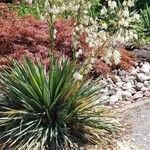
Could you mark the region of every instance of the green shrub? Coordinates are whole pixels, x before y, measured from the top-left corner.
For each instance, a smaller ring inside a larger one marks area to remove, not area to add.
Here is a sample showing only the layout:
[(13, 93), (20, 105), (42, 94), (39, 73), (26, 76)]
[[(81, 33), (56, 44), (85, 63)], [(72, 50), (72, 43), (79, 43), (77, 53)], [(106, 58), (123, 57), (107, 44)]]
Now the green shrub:
[(2, 86), (1, 91), (6, 97), (0, 100), (0, 138), (3, 143), (3, 148), (9, 149), (11, 147), (17, 149), (37, 149), (43, 150), (48, 149), (55, 150), (59, 149), (60, 150), (66, 147), (69, 149), (72, 147), (88, 144), (95, 144), (103, 141), (106, 137), (107, 133), (111, 134), (115, 124), (110, 123), (109, 119), (104, 116), (104, 110), (96, 107), (101, 105), (97, 103), (98, 98), (97, 95), (101, 87), (97, 84), (97, 80), (94, 82), (90, 82), (86, 80), (77, 81), (73, 78), (77, 70), (74, 68), (74, 64), (67, 61), (60, 62), (55, 59), (53, 59), (50, 66), (51, 70), (47, 73), (45, 67), (38, 62), (36, 64), (31, 62), (27, 57), (23, 62), (24, 63), (13, 62), (13, 68), (10, 70), (4, 70), (0, 75)]
[(46, 13), (45, 12), (43, 8), (44, 8), (44, 5), (42, 1), (40, 0), (36, 1), (38, 2), (34, 1), (32, 5), (28, 5), (27, 3), (23, 2), (22, 2), (18, 5), (11, 4), (9, 5), (10, 9), (15, 10), (19, 16), (26, 16), (31, 15), (38, 19), (42, 19), (42, 15)]

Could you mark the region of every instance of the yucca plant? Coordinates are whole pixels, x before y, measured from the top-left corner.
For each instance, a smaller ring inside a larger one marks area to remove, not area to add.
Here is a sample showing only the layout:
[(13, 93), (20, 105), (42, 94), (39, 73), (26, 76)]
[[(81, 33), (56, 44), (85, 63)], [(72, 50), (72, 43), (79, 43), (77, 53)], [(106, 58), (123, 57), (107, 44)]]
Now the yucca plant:
[(100, 87), (97, 81), (91, 82), (86, 80), (78, 81), (73, 78), (74, 74), (77, 70), (75, 69), (74, 64), (66, 60), (66, 61), (61, 62), (54, 59), (51, 61), (50, 70), (48, 73), (44, 67), (40, 62), (33, 63), (26, 57), (22, 63), (14, 61), (12, 69), (1, 72), (0, 79), (2, 86), (1, 91), (5, 97), (0, 99), (0, 140), (2, 144), (2, 149), (8, 149), (10, 148), (22, 150), (26, 149), (33, 150), (55, 150), (70, 149), (81, 146), (85, 144), (95, 144), (106, 140), (106, 135), (111, 134), (115, 127), (115, 125), (105, 116), (104, 109), (100, 108), (100, 103), (97, 103), (98, 97), (97, 95), (100, 89)]

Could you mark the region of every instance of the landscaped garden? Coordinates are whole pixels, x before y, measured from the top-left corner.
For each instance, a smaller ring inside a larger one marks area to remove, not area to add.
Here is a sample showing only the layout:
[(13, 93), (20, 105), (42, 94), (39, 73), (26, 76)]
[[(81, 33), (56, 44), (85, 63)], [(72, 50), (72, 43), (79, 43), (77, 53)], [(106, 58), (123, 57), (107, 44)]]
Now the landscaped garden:
[[(136, 123), (136, 117), (137, 109), (130, 111), (132, 109), (139, 106), (141, 112), (138, 117), (142, 122), (141, 115), (147, 115), (149, 111), (148, 108), (143, 107), (143, 104), (149, 104), (150, 96), (150, 0), (116, 0), (0, 0), (0, 149), (5, 150), (76, 150), (80, 149), (103, 150), (142, 150), (139, 140), (139, 135), (134, 136), (138, 139), (134, 139), (132, 134), (126, 139), (127, 132), (129, 131), (129, 121), (132, 113), (133, 129), (140, 121)], [(145, 149), (149, 150), (150, 145), (145, 144)], [(150, 137), (148, 131), (144, 134)], [(143, 113), (142, 108), (148, 110)], [(142, 124), (146, 129), (145, 121)], [(149, 139), (142, 138), (146, 141), (150, 141)], [(136, 128), (135, 130), (144, 131)], [(132, 145), (129, 141), (133, 141)]]

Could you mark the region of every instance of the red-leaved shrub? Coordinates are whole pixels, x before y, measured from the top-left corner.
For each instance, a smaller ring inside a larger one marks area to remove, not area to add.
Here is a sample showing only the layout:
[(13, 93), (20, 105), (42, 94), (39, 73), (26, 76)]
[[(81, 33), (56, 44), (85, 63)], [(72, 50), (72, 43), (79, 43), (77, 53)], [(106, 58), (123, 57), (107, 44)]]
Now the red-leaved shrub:
[[(12, 58), (21, 59), (25, 54), (33, 60), (36, 59), (42, 59), (43, 63), (48, 64), (49, 62), (48, 55), (49, 45), (50, 47), (49, 30), (48, 25), (46, 21), (43, 21), (37, 20), (31, 16), (25, 17), (19, 17), (14, 13), (10, 12), (8, 8), (5, 4), (0, 4), (0, 67), (9, 64), (12, 59)], [(69, 57), (69, 58), (73, 58), (73, 53), (72, 48), (73, 50), (72, 37), (72, 32), (74, 28), (74, 20), (61, 19), (55, 22), (55, 27), (57, 31), (54, 49), (53, 50), (54, 54), (59, 57), (63, 53)], [(99, 60), (93, 65), (93, 69), (90, 73), (97, 75), (106, 73), (110, 72), (112, 68), (100, 60), (101, 56), (103, 55), (104, 51), (101, 51), (98, 56)], [(125, 50), (119, 50), (122, 54), (122, 61), (120, 65), (118, 66), (122, 68), (122, 69), (126, 69), (130, 68), (133, 64), (134, 62), (134, 58), (130, 53)], [(88, 44), (84, 41), (87, 36), (87, 34), (83, 32), (80, 36), (81, 47), (79, 47), (85, 49), (81, 58), (79, 58), (79, 61), (83, 61), (86, 57), (89, 57), (91, 50), (88, 46)]]

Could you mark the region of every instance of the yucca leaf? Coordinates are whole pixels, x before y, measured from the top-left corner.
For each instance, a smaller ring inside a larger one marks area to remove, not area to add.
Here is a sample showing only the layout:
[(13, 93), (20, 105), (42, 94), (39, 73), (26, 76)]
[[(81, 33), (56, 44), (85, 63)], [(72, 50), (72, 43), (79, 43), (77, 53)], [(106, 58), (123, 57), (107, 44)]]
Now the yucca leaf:
[(0, 139), (5, 142), (4, 149), (9, 149), (10, 145), (15, 149), (37, 149), (37, 147), (43, 150), (50, 149), (59, 149), (70, 148), (88, 143), (95, 144), (102, 141), (103, 130), (107, 133), (114, 126), (105, 118), (103, 109), (97, 109), (98, 105), (98, 95), (100, 88), (99, 80), (91, 81), (86, 78), (80, 82), (73, 79), (73, 75), (78, 69), (75, 64), (77, 63), (66, 60), (61, 62), (53, 57), (50, 64), (50, 70), (46, 72), (46, 68), (39, 62), (33, 63), (30, 59), (26, 58), (21, 62), (14, 61), (13, 66), (9, 71), (4, 69), (1, 73), (0, 79), (3, 85), (0, 90), (6, 97), (0, 100)]

